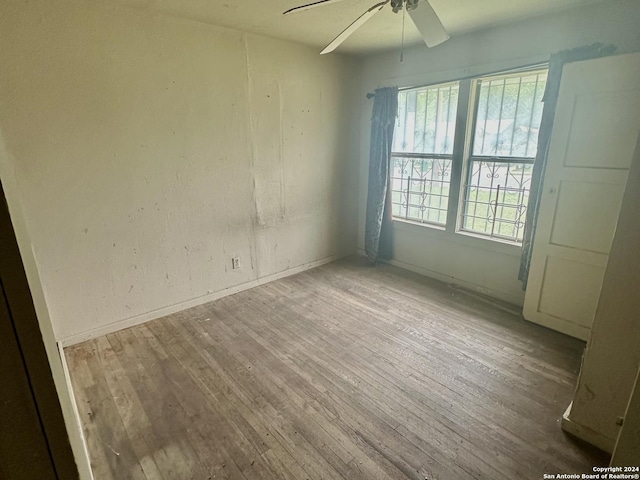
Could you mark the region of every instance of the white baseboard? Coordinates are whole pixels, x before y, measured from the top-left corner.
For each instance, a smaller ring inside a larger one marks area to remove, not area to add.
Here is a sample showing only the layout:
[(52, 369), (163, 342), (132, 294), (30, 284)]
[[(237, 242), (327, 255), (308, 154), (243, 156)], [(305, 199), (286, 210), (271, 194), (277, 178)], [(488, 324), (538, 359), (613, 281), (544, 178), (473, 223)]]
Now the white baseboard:
[(64, 347), (70, 346), (108, 334), (134, 326), (190, 308), (202, 305), (229, 295), (237, 293), (286, 277), (329, 263), (350, 255), (351, 254), (337, 254), (295, 267), (270, 275), (238, 285), (172, 305), (139, 315), (121, 320), (83, 332), (67, 336), (59, 339), (59, 343)]
[(81, 451), (73, 451), (81, 480), (94, 480), (93, 471), (92, 472), (88, 448), (82, 425), (82, 421), (80, 417), (78, 409), (67, 363), (62, 344), (58, 341), (57, 345), (62, 365), (63, 372), (67, 389), (69, 393), (72, 409), (75, 416), (79, 431), (75, 433), (80, 438), (82, 443), (81, 447)]
[(572, 402), (563, 415), (562, 419), (561, 428), (566, 432), (606, 452), (611, 454), (613, 452), (615, 444), (615, 440), (578, 423), (572, 420), (570, 416), (571, 412)]
[[(435, 279), (444, 283), (454, 285), (479, 294), (497, 299), (515, 306), (514, 310), (521, 314), (521, 309), (516, 307), (522, 307), (523, 303), (523, 299), (519, 297), (503, 292), (495, 290), (454, 277), (408, 263), (391, 259), (393, 260), (381, 260), (385, 263), (431, 278)], [(357, 253), (362, 256), (366, 256), (365, 250), (359, 248)]]
[(452, 284), (483, 295), (495, 298), (513, 305), (522, 306), (522, 299), (504, 292), (499, 291), (479, 285), (454, 277), (397, 260), (388, 260), (386, 263), (438, 280), (448, 284)]

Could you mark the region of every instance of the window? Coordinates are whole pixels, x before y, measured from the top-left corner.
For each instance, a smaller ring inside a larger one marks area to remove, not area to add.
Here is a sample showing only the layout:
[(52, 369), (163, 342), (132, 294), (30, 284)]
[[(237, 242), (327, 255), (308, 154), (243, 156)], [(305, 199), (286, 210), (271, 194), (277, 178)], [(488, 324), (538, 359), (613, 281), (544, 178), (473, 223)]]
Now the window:
[(546, 71), (479, 79), (475, 83), (475, 108), (472, 149), (469, 159), (461, 226), (463, 230), (518, 242), (522, 241), (533, 163), (537, 149), (538, 131), (542, 114), (542, 97), (546, 83)]
[(394, 138), (391, 175), (393, 215), (400, 218), (442, 226), (446, 225), (450, 188), (451, 170), (459, 87), (458, 83), (401, 91), (398, 96), (398, 122)]
[[(547, 71), (538, 69), (400, 91), (398, 99), (398, 116), (393, 145), (391, 177), (392, 202), (394, 218), (422, 223), (459, 232), (466, 232), (495, 239), (518, 243), (522, 242), (533, 164), (536, 153), (539, 128), (542, 114), (542, 97), (546, 84)], [(456, 126), (456, 119), (465, 124)]]

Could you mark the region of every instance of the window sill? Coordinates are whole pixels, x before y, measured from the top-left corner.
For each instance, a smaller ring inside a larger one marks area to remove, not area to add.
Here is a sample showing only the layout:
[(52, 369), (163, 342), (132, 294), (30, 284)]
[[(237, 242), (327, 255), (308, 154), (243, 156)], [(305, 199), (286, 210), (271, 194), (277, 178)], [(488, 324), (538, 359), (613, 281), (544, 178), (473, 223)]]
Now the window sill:
[(464, 230), (460, 230), (456, 232), (457, 235), (461, 235), (483, 241), (487, 241), (505, 245), (511, 246), (521, 250), (523, 244), (505, 239), (485, 236), (486, 235), (479, 234), (469, 231)]
[(452, 242), (473, 248), (487, 250), (502, 254), (519, 258), (521, 256), (522, 248), (520, 244), (500, 239), (492, 239), (466, 231), (450, 232), (443, 227), (437, 225), (421, 223), (408, 220), (394, 218), (392, 223), (393, 229), (402, 232), (436, 238), (441, 241)]
[(446, 231), (446, 227), (440, 225), (423, 222), (420, 222), (407, 219), (397, 218), (393, 218), (394, 225), (397, 222), (403, 224), (413, 225), (417, 227), (426, 227), (426, 228), (444, 232)]

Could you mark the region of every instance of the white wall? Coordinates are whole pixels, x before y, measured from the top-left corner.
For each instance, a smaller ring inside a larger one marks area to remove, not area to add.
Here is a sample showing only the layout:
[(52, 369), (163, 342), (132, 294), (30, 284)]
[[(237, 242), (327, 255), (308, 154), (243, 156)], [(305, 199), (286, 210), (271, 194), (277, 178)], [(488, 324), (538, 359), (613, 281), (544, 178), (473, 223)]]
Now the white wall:
[[(230, 288), (313, 262), (355, 252), (356, 237), (358, 153), (357, 104), (354, 100), (360, 66), (353, 60), (337, 55), (320, 57), (313, 49), (200, 23), (101, 3), (76, 0), (0, 2), (0, 122), (30, 237), (57, 339), (80, 340), (94, 334), (212, 298)], [(232, 256), (241, 256), (241, 270), (231, 270)]]
[[(560, 50), (597, 42), (612, 43), (618, 46), (618, 53), (640, 51), (640, 3), (636, 0), (613, 0), (461, 36), (455, 36), (445, 43), (433, 49), (420, 46), (412, 48), (405, 52), (403, 64), (399, 60), (399, 50), (368, 57), (363, 65), (361, 100), (362, 104), (360, 171), (360, 204), (358, 247), (364, 249), (364, 222), (366, 210), (370, 124), (372, 102), (363, 96), (378, 87), (396, 85), (401, 87), (414, 86), (446, 81), (524, 65), (547, 60), (550, 54)], [(520, 283), (517, 279), (520, 251), (518, 247), (480, 240), (459, 234), (452, 234), (426, 227), (396, 223), (394, 230), (394, 259), (399, 265), (521, 305), (524, 298)]]

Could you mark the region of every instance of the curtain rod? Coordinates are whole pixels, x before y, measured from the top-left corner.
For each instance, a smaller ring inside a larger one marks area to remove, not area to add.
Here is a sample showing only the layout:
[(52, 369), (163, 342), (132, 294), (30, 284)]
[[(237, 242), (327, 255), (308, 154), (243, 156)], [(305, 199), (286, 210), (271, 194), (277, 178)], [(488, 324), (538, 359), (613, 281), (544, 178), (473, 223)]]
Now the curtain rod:
[(548, 67), (548, 61), (540, 62), (518, 66), (504, 70), (493, 70), (478, 74), (461, 77), (446, 81), (441, 81), (424, 85), (410, 86), (399, 88), (400, 91), (445, 83), (449, 83), (492, 76), (499, 75), (524, 72), (537, 70), (541, 68)]
[[(430, 86), (445, 83), (449, 83), (459, 81), (500, 74), (505, 74), (538, 69), (543, 67), (548, 66), (548, 62), (540, 62), (537, 63), (520, 66), (505, 70), (492, 71), (469, 76), (461, 77), (446, 81), (442, 81), (438, 82), (415, 86), (411, 86), (399, 88), (399, 91)], [(375, 98), (375, 93), (370, 92), (366, 94), (367, 99)]]

